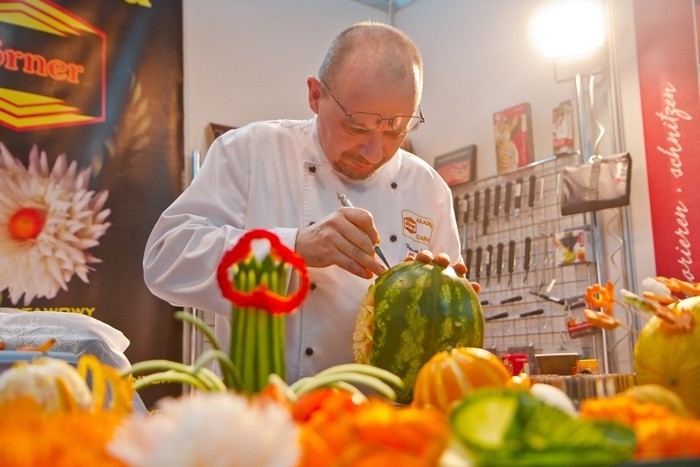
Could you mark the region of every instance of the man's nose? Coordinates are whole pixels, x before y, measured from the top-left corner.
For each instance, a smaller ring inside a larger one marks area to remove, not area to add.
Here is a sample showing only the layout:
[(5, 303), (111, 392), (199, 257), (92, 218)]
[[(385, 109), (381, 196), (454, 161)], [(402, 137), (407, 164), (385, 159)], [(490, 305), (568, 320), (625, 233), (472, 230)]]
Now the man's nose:
[(383, 133), (378, 130), (367, 133), (360, 152), (363, 157), (370, 163), (375, 164), (379, 163), (383, 158)]

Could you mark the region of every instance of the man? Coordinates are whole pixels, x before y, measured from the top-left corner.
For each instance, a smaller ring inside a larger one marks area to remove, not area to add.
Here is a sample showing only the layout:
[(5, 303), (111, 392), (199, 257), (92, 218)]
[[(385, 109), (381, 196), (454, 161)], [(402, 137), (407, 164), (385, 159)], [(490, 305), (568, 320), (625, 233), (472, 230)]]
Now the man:
[[(176, 305), (197, 308), (217, 313), (217, 335), (231, 307), (218, 290), (215, 275), (218, 262), (244, 232), (258, 227), (270, 230), (305, 259), (311, 279), (311, 290), (304, 303), (287, 321), (287, 379), (291, 382), (336, 364), (352, 362), (352, 333), (360, 303), (375, 276), (387, 270), (373, 250), (377, 243), (392, 267), (408, 255), (424, 249), (448, 254), (453, 261), (461, 261), (459, 237), (449, 187), (427, 163), (400, 148), (408, 132), (416, 130), (424, 120), (420, 105), (423, 76), (421, 55), (409, 37), (391, 26), (375, 23), (359, 23), (342, 32), (332, 43), (317, 77), (307, 78), (309, 108), (317, 115), (308, 121), (284, 120), (254, 123), (225, 133), (212, 144), (201, 168), (190, 187), (161, 215), (147, 243), (143, 264), (146, 283), (154, 294)], [(355, 207), (342, 207), (337, 194), (343, 192)]]

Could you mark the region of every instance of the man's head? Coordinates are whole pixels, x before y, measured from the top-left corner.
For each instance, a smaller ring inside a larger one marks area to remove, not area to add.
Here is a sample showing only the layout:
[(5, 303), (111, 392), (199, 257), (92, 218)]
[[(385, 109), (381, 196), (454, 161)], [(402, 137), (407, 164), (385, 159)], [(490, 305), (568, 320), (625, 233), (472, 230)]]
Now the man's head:
[(423, 71), (422, 58), (414, 43), (404, 34), (391, 26), (378, 23), (364, 22), (352, 26), (339, 34), (330, 47), (317, 76), (307, 79), (310, 107), (318, 116), (318, 136), (324, 152), (336, 170), (350, 178), (360, 180), (369, 177), (393, 156), (404, 140), (406, 134), (423, 120), (419, 105), (422, 91)]

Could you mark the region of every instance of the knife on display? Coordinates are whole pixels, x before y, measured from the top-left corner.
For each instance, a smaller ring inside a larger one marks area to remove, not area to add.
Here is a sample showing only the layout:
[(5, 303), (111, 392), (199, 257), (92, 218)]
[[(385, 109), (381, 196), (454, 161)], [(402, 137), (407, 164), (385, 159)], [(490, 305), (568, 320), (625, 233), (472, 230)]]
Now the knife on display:
[(496, 270), (497, 280), (499, 284), (501, 283), (502, 267), (503, 259), (504, 245), (501, 241), (497, 244), (496, 265)]
[(481, 274), (481, 266), (482, 262), (483, 248), (480, 246), (476, 248), (475, 269), (475, 276), (476, 282), (479, 282)]
[(514, 188), (514, 207), (513, 216), (517, 218), (520, 214), (522, 197), (522, 191), (523, 179), (519, 177), (516, 180)]
[(533, 208), (535, 203), (536, 181), (537, 180), (536, 175), (532, 174), (529, 178), (528, 207), (532, 209)]
[(508, 181), (506, 184), (505, 189), (504, 212), (506, 220), (509, 220), (510, 214), (510, 210), (512, 194), (512, 182)]
[(486, 277), (486, 285), (488, 286), (490, 282), (491, 275), (492, 269), (493, 245), (489, 244), (486, 249), (485, 271)]
[(509, 274), (508, 287), (512, 288), (512, 278), (514, 269), (515, 255), (515, 240), (510, 240), (508, 244), (508, 248), (507, 269)]
[(482, 235), (486, 235), (488, 229), (489, 217), (491, 206), (490, 207), (491, 195), (491, 188), (487, 187), (484, 191), (484, 199), (483, 218)]
[(523, 262), (523, 268), (525, 272), (523, 280), (523, 285), (528, 285), (528, 275), (530, 267), (531, 253), (532, 238), (528, 236), (525, 239), (524, 257)]
[(500, 209), (501, 197), (502, 186), (500, 184), (495, 186), (494, 193), (494, 208), (493, 212), (494, 216), (494, 218), (498, 223), (498, 217), (500, 213)]
[(469, 209), (470, 211), (470, 197), (469, 193), (464, 195), (463, 200), (464, 208), (462, 220), (463, 222), (463, 246), (466, 246), (468, 235)]
[(474, 194), (474, 206), (473, 213), (474, 231), (474, 235), (473, 237), (476, 242), (478, 231), (478, 227), (477, 229), (479, 219), (480, 207), (480, 191), (476, 191)]
[(468, 248), (466, 249), (465, 260), (465, 264), (467, 267), (467, 271), (466, 275), (467, 279), (471, 279), (470, 278), (472, 270), (472, 264), (473, 250), (472, 248)]

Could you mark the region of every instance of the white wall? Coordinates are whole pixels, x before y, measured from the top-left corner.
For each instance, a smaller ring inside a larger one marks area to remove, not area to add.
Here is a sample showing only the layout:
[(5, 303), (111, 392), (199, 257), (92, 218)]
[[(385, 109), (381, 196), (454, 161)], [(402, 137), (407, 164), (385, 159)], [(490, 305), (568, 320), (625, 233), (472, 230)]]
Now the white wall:
[[(411, 36), (422, 50), (425, 63), (425, 85), (422, 106), (428, 122), (411, 137), (416, 153), (430, 162), (436, 156), (470, 144), (477, 144), (479, 178), (496, 175), (494, 140), (491, 119), (494, 112), (521, 102), (529, 102), (532, 108), (535, 153), (538, 159), (551, 155), (551, 110), (562, 100), (575, 99), (574, 82), (555, 83), (552, 64), (533, 50), (527, 35), (528, 18), (545, 0), (417, 0), (396, 13), (394, 24)], [(185, 104), (185, 149), (205, 149), (204, 129), (209, 122), (238, 126), (254, 120), (284, 117), (304, 118), (312, 115), (307, 104), (305, 79), (316, 72), (331, 40), (341, 29), (357, 21), (366, 19), (390, 21), (386, 13), (351, 0), (184, 0)], [(619, 69), (623, 140), (622, 147), (634, 156), (632, 220), (637, 284), (645, 277), (654, 275), (654, 265), (638, 83), (631, 0), (611, 0), (615, 35), (614, 47)], [(613, 147), (611, 141), (605, 141), (603, 147)], [(607, 138), (611, 138), (612, 128), (608, 128)]]

